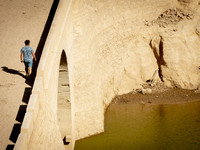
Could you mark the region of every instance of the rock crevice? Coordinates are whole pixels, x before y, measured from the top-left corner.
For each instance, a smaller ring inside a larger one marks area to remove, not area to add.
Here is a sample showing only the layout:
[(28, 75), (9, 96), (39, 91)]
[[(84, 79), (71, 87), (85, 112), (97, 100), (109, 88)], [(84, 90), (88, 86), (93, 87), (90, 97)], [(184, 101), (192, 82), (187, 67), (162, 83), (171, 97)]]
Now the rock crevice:
[(167, 65), (164, 59), (163, 43), (163, 38), (162, 36), (158, 36), (156, 37), (155, 37), (151, 40), (149, 44), (152, 50), (157, 61), (158, 66), (158, 70), (159, 76), (162, 82), (163, 80), (164, 82), (163, 78), (162, 69), (161, 65), (162, 67), (162, 65), (167, 66)]

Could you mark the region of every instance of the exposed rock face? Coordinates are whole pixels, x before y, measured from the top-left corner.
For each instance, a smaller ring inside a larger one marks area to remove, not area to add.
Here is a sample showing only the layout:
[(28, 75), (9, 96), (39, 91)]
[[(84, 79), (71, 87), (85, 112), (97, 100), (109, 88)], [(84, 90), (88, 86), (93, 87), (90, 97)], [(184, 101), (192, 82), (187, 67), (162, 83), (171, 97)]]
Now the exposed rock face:
[(196, 33), (200, 38), (200, 19), (197, 23), (196, 29)]
[(154, 37), (150, 42), (150, 46), (152, 49), (155, 57), (157, 61), (158, 66), (158, 70), (159, 76), (162, 82), (163, 81), (164, 81), (163, 79), (162, 70), (161, 66), (164, 65), (162, 66), (166, 66), (166, 63), (163, 57), (164, 54), (163, 49), (163, 40), (162, 36), (158, 36), (160, 37)]
[(190, 3), (194, 0), (178, 0), (178, 2), (186, 3)]
[(188, 89), (197, 89), (200, 83), (200, 70), (198, 69), (200, 65), (200, 36), (199, 38), (200, 29), (198, 21), (199, 19), (199, 8), (198, 1), (194, 0), (179, 0), (163, 1), (157, 0), (152, 2), (146, 1), (123, 0), (119, 1), (102, 1), (94, 2), (87, 0), (76, 5), (75, 34), (75, 50), (83, 55), (82, 64), (78, 68), (84, 72), (88, 72), (89, 80), (80, 82), (89, 88), (92, 83), (99, 86), (92, 87), (92, 85), (90, 90), (95, 88), (97, 92), (93, 95), (102, 95), (96, 97), (104, 100), (105, 105), (109, 104), (113, 96), (129, 92), (134, 89), (140, 88), (148, 80), (162, 81), (167, 86)]

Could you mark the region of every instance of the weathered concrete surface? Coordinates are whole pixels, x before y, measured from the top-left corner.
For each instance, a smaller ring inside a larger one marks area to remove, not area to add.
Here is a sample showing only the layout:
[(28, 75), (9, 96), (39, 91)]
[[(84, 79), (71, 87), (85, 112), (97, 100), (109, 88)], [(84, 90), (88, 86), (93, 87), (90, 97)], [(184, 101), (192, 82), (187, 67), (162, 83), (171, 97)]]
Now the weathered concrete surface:
[[(96, 132), (101, 132), (103, 128), (103, 111), (94, 108), (107, 107), (115, 95), (126, 93), (138, 88), (148, 80), (162, 80), (168, 86), (173, 86), (186, 89), (194, 89), (198, 88), (200, 75), (198, 67), (200, 64), (200, 56), (199, 45), (200, 45), (198, 25), (199, 15), (199, 6), (198, 1), (184, 1), (180, 2), (176, 0), (164, 1), (157, 0), (155, 1), (136, 1), (131, 0), (109, 1), (95, 1), (87, 0), (83, 1), (76, 1), (75, 6), (73, 10), (74, 14), (74, 41), (73, 45), (74, 61), (74, 85), (75, 103), (80, 104), (75, 106), (75, 115), (82, 114), (79, 119), (75, 119), (77, 138), (82, 138)], [(85, 124), (78, 123), (81, 119), (85, 119)], [(145, 23), (150, 21), (150, 25)], [(98, 127), (99, 131), (96, 130), (95, 127)], [(166, 11), (170, 14), (165, 15)], [(184, 14), (177, 15), (182, 12)], [(180, 19), (176, 18), (183, 17)]]

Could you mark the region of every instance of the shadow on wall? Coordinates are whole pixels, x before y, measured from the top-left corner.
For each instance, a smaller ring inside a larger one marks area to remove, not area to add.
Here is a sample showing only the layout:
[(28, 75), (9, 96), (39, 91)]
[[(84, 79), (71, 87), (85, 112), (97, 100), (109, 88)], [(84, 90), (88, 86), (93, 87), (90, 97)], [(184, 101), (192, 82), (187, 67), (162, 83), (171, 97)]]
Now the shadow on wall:
[(33, 64), (32, 73), (31, 79), (32, 83), (32, 85), (33, 85), (35, 77), (36, 77), (37, 68), (39, 63), (39, 61), (41, 57), (45, 43), (50, 29), (53, 19), (55, 15), (56, 10), (60, 0), (54, 0), (54, 1), (51, 8), (49, 15), (44, 28), (43, 32), (38, 45), (36, 49), (36, 50), (35, 54), (38, 61), (37, 61)]
[(149, 44), (152, 50), (157, 61), (158, 69), (159, 76), (162, 82), (163, 81), (165, 80), (163, 80), (162, 67), (160, 66), (164, 65), (162, 66), (167, 66), (167, 65), (164, 59), (163, 43), (163, 38), (161, 35), (160, 37), (156, 37), (156, 38), (151, 40)]

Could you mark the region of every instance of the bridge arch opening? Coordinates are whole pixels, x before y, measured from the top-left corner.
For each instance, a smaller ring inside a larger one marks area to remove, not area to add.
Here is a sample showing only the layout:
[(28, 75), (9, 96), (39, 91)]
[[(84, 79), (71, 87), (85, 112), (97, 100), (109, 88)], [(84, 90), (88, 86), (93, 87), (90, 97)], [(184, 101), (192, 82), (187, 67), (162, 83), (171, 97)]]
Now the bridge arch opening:
[(63, 50), (61, 54), (59, 69), (58, 86), (58, 94), (57, 111), (57, 115), (58, 123), (60, 130), (61, 134), (61, 138), (63, 138), (63, 142), (68, 148), (71, 142), (72, 132), (72, 126), (71, 109), (70, 90), (69, 78), (68, 67), (67, 59), (65, 51)]

